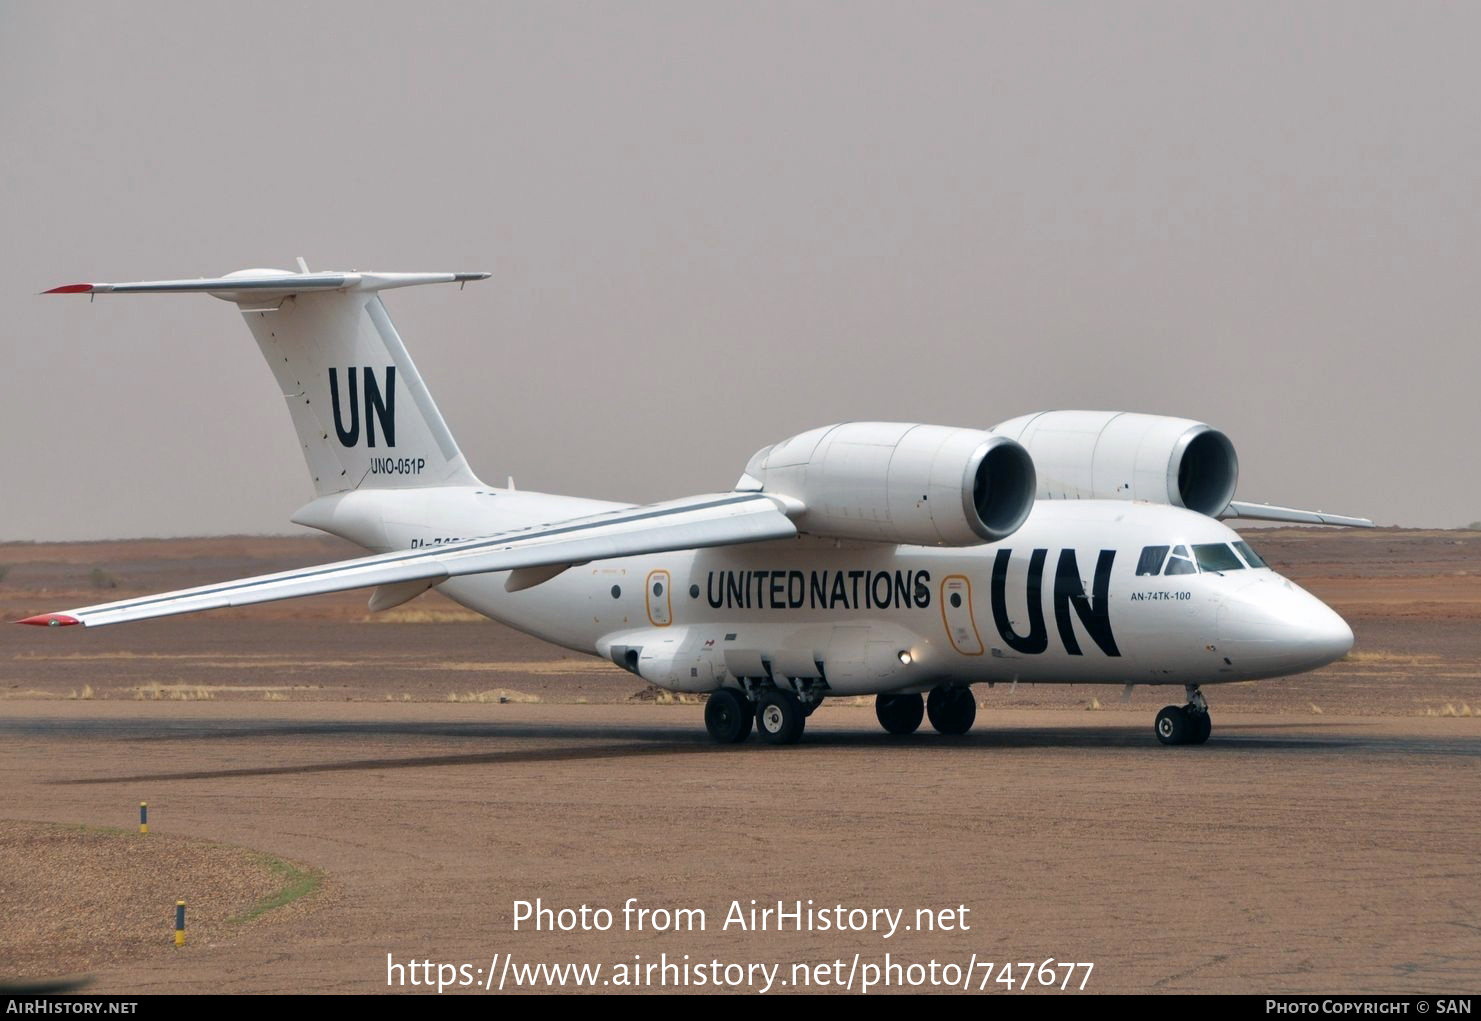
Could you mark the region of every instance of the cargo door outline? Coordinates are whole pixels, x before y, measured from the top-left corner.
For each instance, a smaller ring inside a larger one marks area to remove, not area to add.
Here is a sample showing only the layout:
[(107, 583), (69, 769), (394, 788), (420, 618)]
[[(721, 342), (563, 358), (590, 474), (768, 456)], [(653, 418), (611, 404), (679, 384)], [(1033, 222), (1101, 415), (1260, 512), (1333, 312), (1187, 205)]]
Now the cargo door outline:
[(658, 569), (649, 572), (645, 581), (645, 599), (647, 614), (650, 624), (656, 627), (667, 627), (672, 623), (671, 584), (669, 572), (663, 569)]
[(966, 656), (980, 656), (985, 652), (974, 616), (970, 579), (964, 575), (949, 575), (941, 582), (940, 601), (943, 624), (949, 641), (956, 652)]

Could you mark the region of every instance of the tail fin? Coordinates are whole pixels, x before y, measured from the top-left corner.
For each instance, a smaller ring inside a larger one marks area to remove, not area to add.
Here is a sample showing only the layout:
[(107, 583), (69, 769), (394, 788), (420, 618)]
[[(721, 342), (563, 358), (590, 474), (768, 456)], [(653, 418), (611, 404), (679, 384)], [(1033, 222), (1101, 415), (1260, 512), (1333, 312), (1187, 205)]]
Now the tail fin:
[(354, 489), (418, 488), (445, 485), (479, 485), (387, 314), (378, 292), (395, 287), (485, 279), (488, 273), (399, 274), (290, 272), (278, 270), (243, 270), (222, 278), (113, 284), (77, 284), (56, 288), (45, 293), (149, 293), (204, 292), (237, 304), (276, 378), (288, 406), (318, 497)]

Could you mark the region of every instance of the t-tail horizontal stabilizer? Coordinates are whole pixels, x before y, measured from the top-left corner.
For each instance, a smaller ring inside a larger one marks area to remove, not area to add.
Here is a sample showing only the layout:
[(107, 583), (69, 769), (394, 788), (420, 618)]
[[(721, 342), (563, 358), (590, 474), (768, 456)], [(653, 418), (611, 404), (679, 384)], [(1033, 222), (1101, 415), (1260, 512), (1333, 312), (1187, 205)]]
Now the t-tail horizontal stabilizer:
[(273, 374), (293, 422), (317, 497), (358, 489), (403, 489), (479, 485), (391, 320), (379, 291), (423, 284), (465, 283), (490, 277), (487, 272), (387, 273), (349, 271), (310, 272), (300, 259), (301, 272), (272, 269), (246, 269), (213, 278), (72, 284), (51, 289), (47, 294), (204, 294), (236, 304)]
[(465, 283), (489, 278), (489, 272), (411, 273), (334, 272), (299, 273), (270, 269), (249, 269), (235, 272), (224, 277), (115, 283), (75, 283), (52, 288), (42, 294), (173, 293), (203, 292), (238, 303), (313, 291), (377, 291), (409, 286), (442, 283)]

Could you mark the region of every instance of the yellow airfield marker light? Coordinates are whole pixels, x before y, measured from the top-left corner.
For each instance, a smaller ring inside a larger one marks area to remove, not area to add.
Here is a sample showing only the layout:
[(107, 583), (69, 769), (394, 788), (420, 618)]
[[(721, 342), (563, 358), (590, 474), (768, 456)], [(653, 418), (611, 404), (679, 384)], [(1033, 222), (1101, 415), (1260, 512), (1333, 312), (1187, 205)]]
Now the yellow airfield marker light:
[(139, 811), (140, 815), (139, 830), (140, 834), (148, 834), (148, 826), (147, 803), (141, 801)]
[(185, 916), (186, 902), (183, 900), (178, 900), (176, 904), (175, 921), (174, 944), (177, 948), (183, 946), (185, 942)]

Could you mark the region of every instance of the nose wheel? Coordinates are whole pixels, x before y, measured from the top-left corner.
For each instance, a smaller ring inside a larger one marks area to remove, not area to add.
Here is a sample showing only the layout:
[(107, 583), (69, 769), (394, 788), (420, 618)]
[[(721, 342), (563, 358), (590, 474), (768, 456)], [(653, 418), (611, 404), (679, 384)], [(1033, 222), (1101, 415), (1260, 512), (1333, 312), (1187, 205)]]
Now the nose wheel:
[(1189, 701), (1185, 706), (1166, 706), (1157, 715), (1154, 727), (1158, 740), (1165, 745), (1204, 744), (1211, 736), (1211, 719), (1207, 703), (1197, 685), (1186, 685)]

